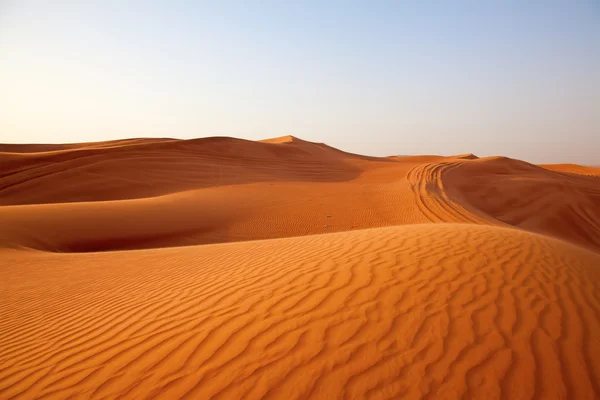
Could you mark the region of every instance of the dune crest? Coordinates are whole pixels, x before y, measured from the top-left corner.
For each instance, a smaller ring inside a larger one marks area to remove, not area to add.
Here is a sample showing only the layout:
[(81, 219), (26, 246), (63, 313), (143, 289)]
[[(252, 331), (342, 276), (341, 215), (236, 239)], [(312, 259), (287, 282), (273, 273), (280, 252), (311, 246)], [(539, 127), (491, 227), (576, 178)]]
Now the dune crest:
[(284, 143), (305, 143), (307, 142), (303, 140), (291, 135), (287, 135), (279, 137), (261, 140), (261, 142), (270, 143), (277, 143), (275, 144)]
[(600, 398), (600, 177), (593, 168), (570, 165), (537, 165), (504, 157), (440, 156), (371, 157), (347, 153), (326, 145), (288, 136), (256, 142), (226, 137), (191, 139), (142, 139), (63, 145), (0, 145), (0, 398), (223, 398), (448, 398), (521, 399)]

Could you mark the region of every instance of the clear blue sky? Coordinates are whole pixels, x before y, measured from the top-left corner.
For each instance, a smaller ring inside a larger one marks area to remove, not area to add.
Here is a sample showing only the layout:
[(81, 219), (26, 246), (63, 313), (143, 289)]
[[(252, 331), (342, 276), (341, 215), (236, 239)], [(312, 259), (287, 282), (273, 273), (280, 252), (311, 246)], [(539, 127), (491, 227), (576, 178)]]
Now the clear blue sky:
[(309, 140), (323, 142), (345, 150), (373, 155), (474, 153), (481, 156), (504, 155), (536, 162), (572, 162), (600, 165), (600, 4), (599, 0), (375, 1), (223, 1), (0, 0), (0, 142), (75, 142), (151, 136), (187, 138), (219, 135), (256, 139), (290, 134)]

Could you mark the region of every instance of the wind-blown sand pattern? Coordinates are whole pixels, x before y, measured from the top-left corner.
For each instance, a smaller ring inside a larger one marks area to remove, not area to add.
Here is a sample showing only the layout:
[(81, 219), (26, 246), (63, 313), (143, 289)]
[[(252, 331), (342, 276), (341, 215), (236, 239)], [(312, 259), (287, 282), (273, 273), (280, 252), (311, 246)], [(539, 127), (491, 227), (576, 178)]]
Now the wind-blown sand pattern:
[(472, 155), (372, 158), (345, 153), (324, 145), (286, 137), (258, 143), (221, 137), (195, 140), (147, 139), (76, 145), (0, 145), (0, 398), (160, 398), (221, 399), (250, 398), (474, 398), (499, 399), (600, 398), (600, 179), (597, 169), (570, 165), (534, 165), (506, 158), (478, 158)]

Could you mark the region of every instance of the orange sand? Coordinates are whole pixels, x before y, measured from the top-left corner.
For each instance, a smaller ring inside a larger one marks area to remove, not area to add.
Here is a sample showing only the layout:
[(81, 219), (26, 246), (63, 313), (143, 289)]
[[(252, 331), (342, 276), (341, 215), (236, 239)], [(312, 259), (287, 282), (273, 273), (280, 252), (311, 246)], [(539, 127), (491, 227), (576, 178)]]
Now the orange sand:
[(191, 140), (141, 139), (73, 145), (0, 145), (0, 398), (7, 398), (286, 398), (474, 398), (497, 399), (600, 398), (600, 170), (576, 165), (536, 165), (500, 157), (478, 159), (474, 155), (371, 158), (345, 153), (322, 144), (285, 137), (259, 142), (220, 137)]

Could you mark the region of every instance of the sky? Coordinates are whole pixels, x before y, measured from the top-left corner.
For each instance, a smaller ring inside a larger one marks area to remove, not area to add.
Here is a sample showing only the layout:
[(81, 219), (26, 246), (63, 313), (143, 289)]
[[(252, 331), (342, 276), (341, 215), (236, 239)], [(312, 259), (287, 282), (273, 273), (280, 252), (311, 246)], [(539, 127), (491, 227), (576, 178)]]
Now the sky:
[(211, 136), (231, 136), (254, 140), (287, 135), (328, 144), (347, 151), (370, 155), (451, 154), (473, 153), (479, 156), (502, 155), (539, 163), (560, 161), (600, 166), (600, 2), (596, 0), (521, 0), (291, 1), (71, 0), (0, 0), (0, 143), (65, 143), (141, 137), (193, 138)]

